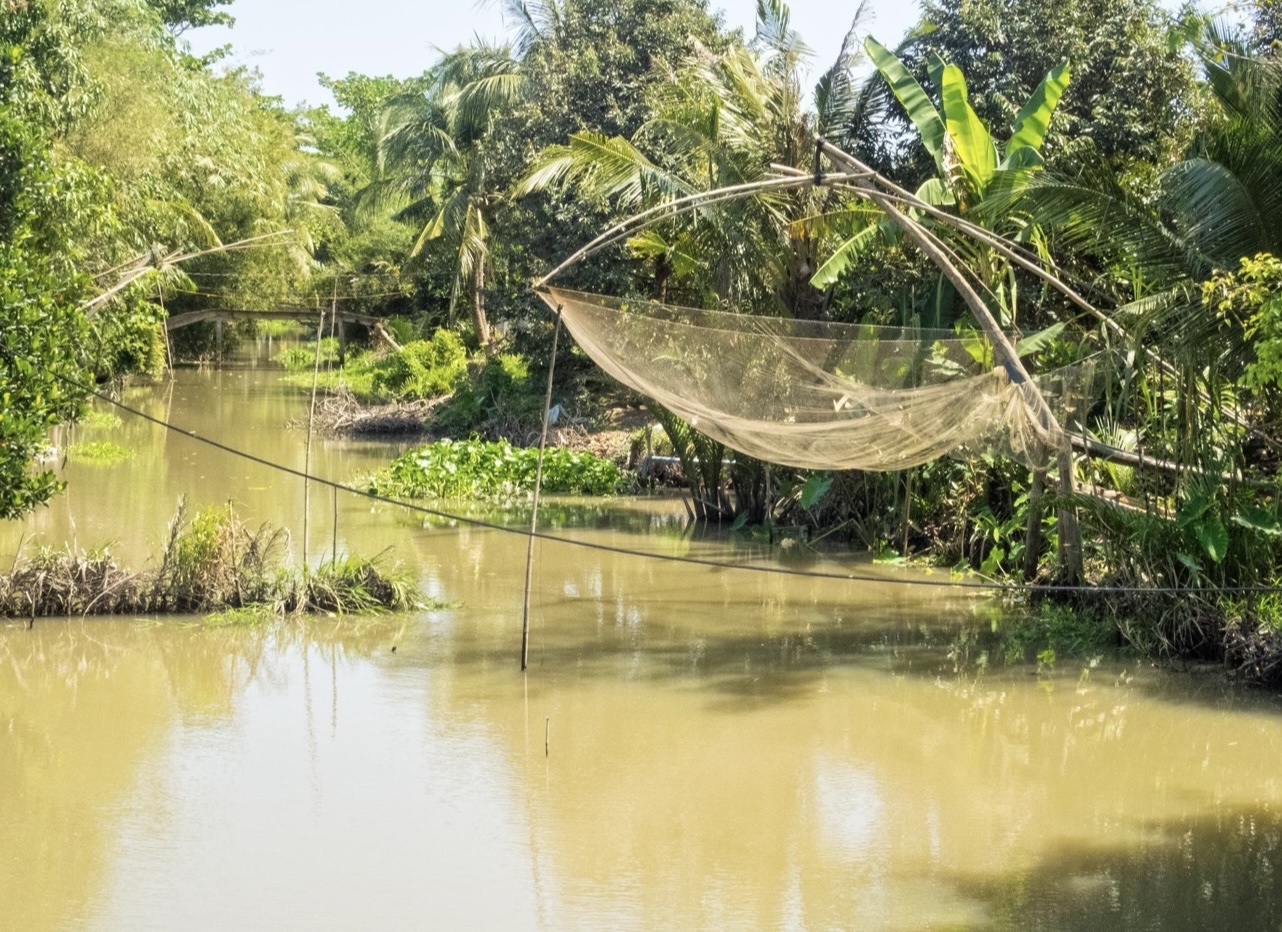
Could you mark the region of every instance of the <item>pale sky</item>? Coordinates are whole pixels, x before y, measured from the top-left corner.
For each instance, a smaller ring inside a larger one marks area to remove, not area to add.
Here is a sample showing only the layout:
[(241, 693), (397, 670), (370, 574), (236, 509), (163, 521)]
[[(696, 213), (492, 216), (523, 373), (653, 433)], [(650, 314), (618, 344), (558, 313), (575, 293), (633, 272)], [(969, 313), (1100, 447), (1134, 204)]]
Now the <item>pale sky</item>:
[[(187, 35), (197, 54), (229, 42), (234, 46), (233, 61), (260, 69), (266, 93), (283, 96), (287, 106), (302, 102), (333, 103), (316, 81), (318, 70), (340, 77), (351, 71), (374, 75), (391, 74), (403, 78), (423, 72), (437, 56), (432, 47), (450, 49), (477, 36), (497, 41), (508, 34), (498, 7), (468, 0), (357, 0), (237, 0), (228, 8), (237, 21), (233, 28), (206, 28)], [(859, 3), (846, 0), (791, 0), (792, 24), (815, 53), (812, 73), (816, 76), (834, 60)], [(888, 46), (897, 41), (918, 18), (918, 0), (870, 0), (867, 30)], [(728, 27), (741, 27), (752, 36), (756, 0), (711, 0), (711, 7), (721, 9)]]

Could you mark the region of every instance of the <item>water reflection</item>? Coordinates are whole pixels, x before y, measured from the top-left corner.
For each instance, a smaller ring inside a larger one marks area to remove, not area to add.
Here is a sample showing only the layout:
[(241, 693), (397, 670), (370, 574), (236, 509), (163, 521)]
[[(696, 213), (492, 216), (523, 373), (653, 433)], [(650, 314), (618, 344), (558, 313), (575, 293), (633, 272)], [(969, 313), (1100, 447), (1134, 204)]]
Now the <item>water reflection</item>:
[(1142, 840), (1124, 848), (1086, 844), (1064, 845), (1047, 854), (1031, 869), (994, 881), (971, 884), (978, 894), (989, 902), (994, 928), (1016, 930), (1150, 930), (1187, 930), (1226, 929), (1274, 932), (1282, 926), (1282, 816), (1271, 805), (1251, 808), (1229, 808), (1203, 816), (1152, 823)]
[[(537, 546), (531, 675), (516, 674), (525, 547), (523, 539), (352, 501), (340, 511), (341, 546), (371, 553), (388, 546), (450, 610), (362, 622), (334, 618), (215, 630), (185, 619), (58, 621), (0, 627), (0, 927), (20, 929), (420, 928), (424, 927), (1002, 929), (1277, 928), (1282, 720), (1276, 698), (1228, 690), (1220, 679), (1171, 676), (1131, 664), (1063, 665), (1049, 675), (995, 663), (990, 609), (958, 594), (880, 584), (756, 575), (542, 543)], [(136, 428), (140, 465), (86, 474), (71, 497), (32, 520), (46, 536), (113, 529), (127, 550), (160, 530), (178, 491), (217, 501), (236, 495), (251, 519), (296, 524), (301, 491), (220, 460), (194, 458), (188, 441)], [(563, 502), (547, 516), (582, 542), (740, 561), (769, 560), (767, 550), (722, 536), (684, 534), (671, 501)], [(149, 399), (200, 418), (202, 391), (231, 378), (206, 405), (212, 432), (292, 463), (302, 439), (279, 428), (297, 400), (260, 374), (203, 372)], [(333, 442), (319, 462), (331, 476), (389, 452)], [(819, 569), (852, 569), (849, 559), (810, 555)], [(315, 545), (332, 532), (319, 509)], [(898, 570), (860, 566), (890, 579)]]

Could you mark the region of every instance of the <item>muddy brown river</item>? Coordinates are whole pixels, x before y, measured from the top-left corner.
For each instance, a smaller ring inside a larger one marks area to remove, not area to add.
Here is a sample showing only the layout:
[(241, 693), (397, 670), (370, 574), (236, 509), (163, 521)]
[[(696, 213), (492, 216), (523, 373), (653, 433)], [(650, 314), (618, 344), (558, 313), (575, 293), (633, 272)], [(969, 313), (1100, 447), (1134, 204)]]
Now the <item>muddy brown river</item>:
[[(258, 627), (210, 627), (197, 618), (54, 619), (0, 624), (0, 930), (614, 929), (1109, 930), (1282, 929), (1282, 704), (1275, 696), (1231, 688), (1219, 675), (1157, 670), (1135, 661), (1060, 661), (1052, 672), (1002, 662), (995, 646), (996, 607), (959, 591), (898, 585), (916, 571), (861, 565), (880, 582), (848, 583), (668, 563), (544, 542), (537, 546), (530, 673), (518, 672), (525, 539), (438, 520), (314, 488), (308, 551), (389, 552), (451, 607), (399, 617), (295, 619)], [(193, 506), (234, 501), (242, 518), (288, 526), (301, 553), (303, 483), (123, 415), (123, 424), (54, 438), (112, 440), (135, 453), (117, 466), (64, 465), (69, 492), (25, 522), (0, 523), (0, 557), (7, 565), (17, 547), (109, 544), (129, 564), (157, 551), (180, 495)], [(305, 436), (282, 425), (306, 412), (306, 398), (271, 366), (246, 359), (224, 370), (181, 370), (173, 381), (125, 392), (129, 404), (268, 459), (302, 468)], [(552, 502), (548, 514), (564, 536), (625, 548), (849, 571), (863, 557), (788, 553), (684, 528), (684, 510), (672, 497)], [(317, 438), (312, 471), (344, 480), (395, 456), (397, 444)], [(516, 525), (525, 519), (514, 511), (483, 514)]]

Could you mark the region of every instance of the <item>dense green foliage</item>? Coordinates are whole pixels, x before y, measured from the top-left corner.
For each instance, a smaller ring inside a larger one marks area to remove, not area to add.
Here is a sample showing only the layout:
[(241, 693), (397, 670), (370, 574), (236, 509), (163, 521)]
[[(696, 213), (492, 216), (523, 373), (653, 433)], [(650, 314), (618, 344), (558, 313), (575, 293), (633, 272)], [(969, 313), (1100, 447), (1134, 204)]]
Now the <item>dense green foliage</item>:
[[(471, 499), (499, 502), (524, 499), (533, 493), (538, 457), (538, 449), (515, 447), (506, 442), (487, 442), (474, 439), (462, 441), (443, 440), (408, 452), (368, 480), (368, 490), (381, 495), (410, 498)], [(542, 488), (551, 493), (606, 495), (619, 491), (624, 483), (618, 465), (589, 453), (549, 447), (544, 458)]]
[(0, 382), (0, 518), (13, 518), (46, 501), (59, 487), (52, 471), (33, 471), (29, 463), (45, 445), (48, 428), (75, 415), (84, 396), (85, 324), (73, 307), (87, 285), (83, 275), (55, 258), (68, 247), (67, 211), (74, 209), (74, 182), (53, 165), (46, 138), (23, 118), (22, 76), (29, 63), (26, 44), (43, 23), (44, 11), (20, 5), (5, 9), (0, 25)]
[[(1268, 601), (1230, 598), (1227, 588), (1278, 584), (1282, 542), (1277, 485), (1282, 452), (1282, 80), (1276, 4), (1260, 2), (1236, 33), (1146, 0), (930, 0), (916, 29), (899, 43), (871, 41), (857, 17), (837, 61), (816, 67), (782, 0), (759, 0), (753, 35), (727, 32), (704, 0), (512, 0), (510, 43), (446, 50), (411, 79), (352, 74), (324, 79), (337, 104), (292, 114), (259, 93), (251, 75), (192, 58), (174, 36), (227, 16), (218, 0), (65, 0), (53, 5), (0, 0), (0, 278), (6, 322), (0, 364), (5, 403), (0, 513), (18, 515), (55, 491), (53, 477), (30, 468), (50, 424), (76, 415), (81, 399), (63, 378), (154, 370), (164, 359), (163, 317), (186, 310), (343, 307), (389, 318), (401, 350), (350, 348), (343, 367), (326, 341), (321, 384), (370, 400), (447, 398), (432, 408), (437, 435), (523, 438), (539, 420), (551, 327), (527, 284), (613, 221), (690, 193), (814, 168), (814, 133), (843, 144), (935, 207), (1017, 243), (1090, 298), (1096, 311), (1042, 284), (1006, 254), (924, 214), (921, 221), (967, 272), (1003, 325), (1021, 331), (1024, 363), (1039, 371), (1107, 349), (1118, 362), (1078, 421), (1089, 441), (1115, 448), (1114, 462), (1079, 458), (1073, 491), (1050, 484), (1046, 518), (1038, 520), (1029, 472), (999, 458), (929, 465), (903, 474), (810, 475), (737, 457), (665, 412), (653, 411), (682, 467), (697, 517), (857, 543), (877, 552), (914, 551), (996, 576), (1055, 577), (1062, 519), (1082, 517), (1087, 579), (1146, 590), (1103, 607), (1144, 624), (1124, 629), (1134, 642), (1192, 651), (1251, 650)], [(571, 270), (562, 283), (620, 295), (777, 316), (974, 329), (964, 302), (877, 207), (827, 187), (743, 198), (658, 224)], [(528, 450), (467, 440), (414, 451), (374, 483), (403, 495), (522, 497), (533, 469)], [(553, 396), (590, 420), (616, 388), (562, 342)], [(619, 481), (602, 464), (553, 456), (549, 489), (609, 492)], [(299, 384), (311, 385), (312, 343), (285, 354)], [(174, 352), (200, 354), (209, 336), (195, 327), (175, 337)], [(265, 234), (252, 248), (223, 248)]]

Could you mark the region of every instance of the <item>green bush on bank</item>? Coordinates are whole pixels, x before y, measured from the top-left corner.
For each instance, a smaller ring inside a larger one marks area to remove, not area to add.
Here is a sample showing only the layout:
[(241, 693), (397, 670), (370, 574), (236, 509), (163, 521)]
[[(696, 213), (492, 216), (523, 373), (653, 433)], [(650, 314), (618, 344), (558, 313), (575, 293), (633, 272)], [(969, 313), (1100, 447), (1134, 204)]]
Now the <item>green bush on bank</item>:
[[(466, 380), (468, 360), (466, 349), (457, 334), (441, 328), (428, 339), (409, 342), (396, 351), (384, 353), (361, 351), (349, 353), (345, 365), (338, 369), (338, 342), (330, 337), (322, 339), (319, 347), (321, 371), (315, 377), (319, 388), (329, 390), (345, 387), (358, 399), (369, 401), (421, 400), (451, 394)], [(288, 379), (295, 384), (310, 389), (317, 360), (318, 345), (314, 341), (285, 348), (275, 359), (294, 374)]]
[(437, 413), (436, 422), (441, 430), (452, 433), (476, 431), (493, 434), (503, 434), (538, 422), (541, 417), (542, 394), (532, 381), (528, 360), (520, 354), (500, 354), (486, 359), (471, 379), (461, 380), (449, 402)]
[[(406, 498), (477, 499), (489, 501), (508, 501), (532, 494), (536, 477), (538, 449), (513, 446), (505, 441), (487, 442), (474, 438), (461, 441), (444, 440), (409, 451), (369, 478), (366, 485), (368, 491), (381, 495)], [(623, 474), (615, 463), (589, 453), (550, 447), (545, 454), (542, 489), (550, 493), (608, 495), (620, 491), (624, 483)]]
[(392, 398), (414, 400), (437, 397), (453, 392), (467, 375), (467, 352), (459, 336), (450, 330), (438, 329), (430, 339), (407, 343), (398, 351), (380, 359), (372, 364), (371, 387), (375, 394)]
[[(308, 341), (284, 347), (275, 357), (275, 361), (291, 372), (306, 372), (310, 374), (317, 362), (318, 346), (316, 341)], [(319, 345), (320, 366), (336, 363), (338, 358), (338, 342), (336, 338), (321, 338)]]

